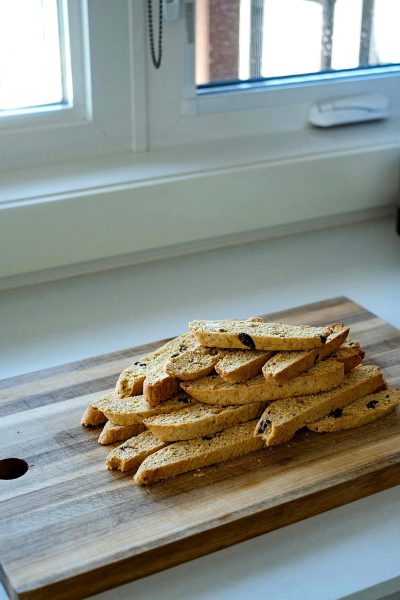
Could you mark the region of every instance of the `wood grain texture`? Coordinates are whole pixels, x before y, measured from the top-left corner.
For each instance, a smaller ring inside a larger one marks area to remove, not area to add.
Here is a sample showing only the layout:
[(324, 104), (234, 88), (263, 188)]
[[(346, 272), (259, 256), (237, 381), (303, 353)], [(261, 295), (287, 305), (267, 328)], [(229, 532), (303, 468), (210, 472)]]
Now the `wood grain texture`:
[[(396, 411), (386, 418), (359, 429), (324, 435), (303, 431), (287, 444), (262, 451), (146, 488), (134, 486), (132, 477), (105, 470), (104, 462), (109, 449), (97, 445), (98, 430), (80, 428), (79, 421), (87, 402), (112, 388), (119, 372), (132, 361), (161, 344), (164, 341), (6, 380), (0, 383), (0, 458), (15, 457), (26, 459), (29, 471), (19, 479), (0, 480), (0, 577), (11, 598), (48, 599), (81, 598), (166, 568), (344, 504), (400, 483), (400, 412)], [(400, 385), (400, 332), (363, 308), (343, 297), (266, 316), (271, 320), (318, 325), (339, 320), (352, 326), (352, 336), (360, 340), (367, 353), (365, 362), (380, 364), (391, 385)]]

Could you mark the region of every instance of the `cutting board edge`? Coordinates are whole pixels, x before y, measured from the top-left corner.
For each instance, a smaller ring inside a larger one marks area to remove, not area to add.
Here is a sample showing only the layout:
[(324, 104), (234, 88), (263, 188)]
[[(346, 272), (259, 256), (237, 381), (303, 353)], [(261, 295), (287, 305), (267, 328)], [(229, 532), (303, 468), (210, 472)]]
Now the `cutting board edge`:
[(235, 519), (212, 528), (130, 557), (127, 557), (104, 566), (97, 567), (92, 570), (36, 588), (19, 590), (13, 586), (11, 581), (0, 564), (0, 579), (10, 596), (11, 600), (43, 600), (50, 597), (54, 600), (78, 600), (131, 582), (256, 537), (320, 514), (393, 487), (400, 485), (400, 453), (395, 464), (392, 459), (380, 469), (369, 469), (353, 479), (340, 480), (336, 485), (304, 495), (276, 506), (266, 508), (254, 514)]

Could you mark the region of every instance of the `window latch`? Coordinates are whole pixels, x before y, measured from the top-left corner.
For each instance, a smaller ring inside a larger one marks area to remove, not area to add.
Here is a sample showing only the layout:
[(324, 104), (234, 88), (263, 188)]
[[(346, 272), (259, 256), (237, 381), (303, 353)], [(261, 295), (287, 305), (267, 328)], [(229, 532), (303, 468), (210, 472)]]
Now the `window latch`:
[(308, 118), (309, 123), (317, 127), (325, 128), (343, 125), (353, 123), (357, 123), (388, 118), (389, 112), (389, 108), (388, 99), (381, 93), (353, 96), (320, 103), (311, 107)]

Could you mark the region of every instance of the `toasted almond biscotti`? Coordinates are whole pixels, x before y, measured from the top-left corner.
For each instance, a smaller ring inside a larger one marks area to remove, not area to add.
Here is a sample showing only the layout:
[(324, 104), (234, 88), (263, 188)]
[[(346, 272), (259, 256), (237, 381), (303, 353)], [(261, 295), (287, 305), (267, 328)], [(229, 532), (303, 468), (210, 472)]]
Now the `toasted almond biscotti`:
[(329, 334), (329, 327), (316, 327), (285, 325), (285, 324), (242, 321), (205, 321), (197, 320), (189, 323), (189, 328), (200, 343), (206, 346), (226, 348), (270, 350), (274, 351), (285, 350), (289, 351), (296, 350), (306, 350), (323, 346)]
[(101, 410), (99, 406), (101, 402), (106, 401), (113, 397), (114, 397), (115, 392), (111, 392), (91, 402), (85, 410), (83, 415), (81, 419), (81, 425), (86, 426), (97, 426), (105, 424), (107, 422), (107, 418)]
[(325, 417), (307, 425), (308, 429), (321, 433), (326, 432), (334, 432), (361, 426), (379, 419), (393, 411), (400, 403), (400, 390), (396, 389), (387, 389), (358, 399), (343, 408), (335, 408)]
[(232, 405), (245, 404), (257, 401), (272, 401), (277, 399), (316, 393), (332, 389), (340, 385), (344, 377), (344, 368), (343, 364), (333, 359), (326, 359), (313, 367), (307, 372), (284, 384), (279, 384), (272, 381), (266, 381), (263, 374), (242, 383), (228, 383), (218, 376), (210, 376), (190, 382), (182, 382), (181, 387), (192, 397), (202, 403), (215, 405)]
[(123, 472), (135, 469), (141, 464), (146, 457), (166, 446), (166, 444), (154, 436), (151, 432), (146, 430), (142, 433), (129, 439), (121, 445), (111, 451), (106, 460), (106, 465), (108, 469), (117, 469)]
[(347, 337), (349, 332), (349, 328), (340, 323), (336, 323), (329, 326), (329, 334), (325, 344), (318, 349), (304, 351), (280, 352), (274, 355), (263, 367), (263, 373), (266, 379), (272, 379), (279, 383), (287, 382), (293, 379), (300, 374), (306, 371), (319, 361), (325, 358), (336, 351), (343, 344)]
[(340, 386), (331, 391), (282, 400), (278, 400), (267, 407), (257, 424), (254, 435), (261, 437), (268, 446), (284, 443), (291, 439), (297, 431), (306, 425), (325, 416), (332, 410), (343, 407), (357, 399), (375, 391), (386, 384), (379, 366), (359, 366), (348, 375)]
[[(135, 396), (143, 393), (143, 387), (149, 371), (151, 371), (151, 382), (148, 387), (150, 395), (154, 398), (159, 398), (166, 399), (171, 387), (169, 379), (172, 378), (161, 377), (161, 381), (158, 381), (155, 374), (159, 372), (165, 376), (165, 366), (168, 360), (173, 356), (183, 352), (190, 348), (198, 347), (198, 343), (192, 334), (186, 333), (168, 342), (155, 351), (143, 357), (122, 372), (117, 382), (116, 390), (119, 394), (121, 398), (128, 396)], [(166, 386), (168, 391), (163, 391)]]
[(154, 416), (144, 420), (144, 425), (160, 439), (164, 441), (175, 441), (191, 439), (213, 434), (217, 432), (228, 428), (239, 423), (251, 420), (259, 416), (265, 407), (265, 403), (259, 402), (244, 405), (223, 407), (202, 405), (198, 403), (173, 413)]
[(182, 409), (186, 405), (193, 403), (193, 399), (181, 390), (178, 394), (154, 407), (149, 406), (143, 395), (121, 399), (116, 393), (108, 399), (104, 399), (101, 405), (101, 409), (106, 417), (115, 424), (120, 425), (131, 425), (137, 423), (142, 423), (143, 419), (154, 415), (167, 413)]
[(146, 427), (141, 423), (135, 423), (131, 425), (117, 425), (109, 421), (108, 421), (103, 428), (98, 439), (98, 442), (103, 445), (107, 445), (112, 444), (119, 442), (124, 441), (145, 431)]
[(255, 421), (251, 421), (246, 423), (240, 424), (213, 435), (191, 440), (177, 442), (166, 447), (147, 458), (141, 465), (134, 478), (136, 484), (149, 484), (190, 471), (221, 462), (256, 451), (262, 447), (263, 443), (261, 439), (253, 436)]
[(215, 366), (215, 370), (225, 381), (233, 383), (245, 381), (257, 376), (261, 371), (263, 366), (271, 357), (273, 353), (269, 351), (251, 350), (226, 350), (223, 357), (222, 356)]

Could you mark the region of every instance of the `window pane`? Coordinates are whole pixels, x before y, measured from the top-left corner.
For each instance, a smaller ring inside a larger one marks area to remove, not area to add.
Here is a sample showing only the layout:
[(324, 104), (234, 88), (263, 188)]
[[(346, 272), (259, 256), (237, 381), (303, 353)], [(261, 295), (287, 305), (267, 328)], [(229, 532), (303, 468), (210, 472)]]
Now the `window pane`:
[(374, 45), (371, 53), (370, 60), (371, 64), (379, 64), (384, 63), (399, 62), (400, 58), (400, 0), (378, 0), (375, 8), (374, 31)]
[(400, 36), (398, 32), (400, 20), (400, 0), (196, 0), (196, 85), (208, 85), (251, 81), (288, 76), (314, 74), (400, 63)]
[(61, 49), (57, 0), (0, 0), (0, 111), (60, 103), (64, 101)]
[(263, 40), (262, 65), (261, 73), (263, 77), (272, 77), (302, 73), (317, 72), (320, 68), (321, 36), (323, 19), (322, 14), (322, 7), (319, 3), (306, 0), (265, 0), (264, 5), (264, 14), (262, 36)]

